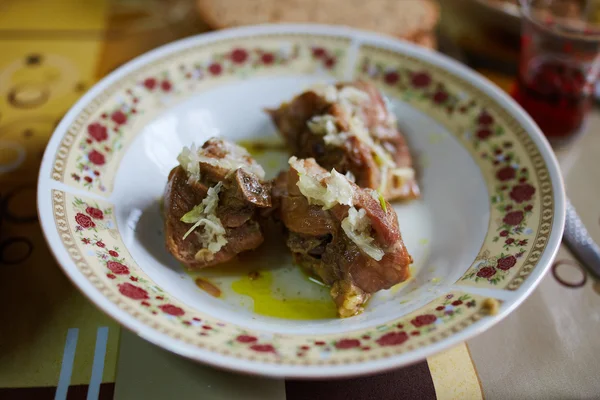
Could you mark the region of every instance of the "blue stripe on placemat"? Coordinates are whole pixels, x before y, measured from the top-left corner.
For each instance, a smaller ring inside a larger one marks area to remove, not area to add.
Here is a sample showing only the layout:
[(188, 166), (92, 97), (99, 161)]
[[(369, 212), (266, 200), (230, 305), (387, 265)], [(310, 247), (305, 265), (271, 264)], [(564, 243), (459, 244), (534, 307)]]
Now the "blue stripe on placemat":
[(99, 327), (97, 333), (91, 377), (87, 395), (87, 400), (97, 400), (99, 397), (100, 385), (102, 382), (105, 359), (108, 339), (108, 335), (109, 327)]
[(72, 372), (79, 330), (77, 327), (68, 329), (63, 355), (59, 379), (55, 394), (55, 400), (66, 400), (68, 388), (69, 388)]

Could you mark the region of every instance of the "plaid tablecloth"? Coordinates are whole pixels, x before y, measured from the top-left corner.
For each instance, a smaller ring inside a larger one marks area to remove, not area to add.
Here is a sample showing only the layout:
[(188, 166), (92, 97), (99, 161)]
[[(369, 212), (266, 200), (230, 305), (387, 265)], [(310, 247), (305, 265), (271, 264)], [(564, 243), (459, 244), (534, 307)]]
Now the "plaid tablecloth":
[[(55, 263), (45, 243), (36, 217), (35, 188), (39, 163), (48, 138), (59, 119), (86, 89), (121, 63), (157, 45), (204, 30), (194, 11), (194, 3), (186, 0), (152, 1), (4, 0), (0, 7), (0, 399), (98, 399), (165, 399), (329, 399), (453, 399), (578, 398), (600, 398), (600, 382), (594, 373), (600, 364), (600, 342), (596, 334), (600, 327), (600, 285), (563, 249), (556, 264), (541, 285), (520, 309), (494, 328), (471, 341), (415, 365), (377, 376), (349, 380), (311, 381), (273, 380), (241, 376), (190, 362), (143, 341), (97, 310), (71, 285)], [(600, 181), (593, 176), (600, 171), (600, 113), (595, 111), (587, 134), (558, 154), (567, 182), (568, 193), (595, 238), (600, 242)], [(454, 44), (460, 44), (460, 55), (506, 90), (513, 80), (506, 68), (491, 72), (489, 62), (498, 52), (482, 58), (482, 48), (493, 49), (493, 44), (507, 46), (482, 34), (472, 35), (474, 28), (452, 17), (448, 26)], [(504, 65), (512, 65), (516, 51), (503, 53)], [(454, 16), (459, 8), (444, 14)]]

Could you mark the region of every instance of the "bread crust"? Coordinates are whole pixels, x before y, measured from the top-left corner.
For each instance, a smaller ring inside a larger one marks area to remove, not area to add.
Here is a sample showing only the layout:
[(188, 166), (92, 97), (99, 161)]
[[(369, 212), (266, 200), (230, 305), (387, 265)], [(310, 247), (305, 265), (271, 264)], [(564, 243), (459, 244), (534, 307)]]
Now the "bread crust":
[[(412, 38), (421, 37), (423, 32), (431, 33), (435, 28), (439, 20), (440, 11), (438, 3), (434, 0), (373, 0), (369, 1), (359, 0), (352, 1), (344, 0), (197, 0), (197, 8), (201, 17), (208, 26), (213, 29), (221, 29), (263, 23), (315, 23), (352, 26), (356, 28), (376, 31), (415, 42)], [(412, 20), (405, 23), (397, 23), (406, 7), (422, 7), (417, 13), (421, 18), (420, 22)], [(431, 40), (427, 39), (426, 44), (431, 44)]]

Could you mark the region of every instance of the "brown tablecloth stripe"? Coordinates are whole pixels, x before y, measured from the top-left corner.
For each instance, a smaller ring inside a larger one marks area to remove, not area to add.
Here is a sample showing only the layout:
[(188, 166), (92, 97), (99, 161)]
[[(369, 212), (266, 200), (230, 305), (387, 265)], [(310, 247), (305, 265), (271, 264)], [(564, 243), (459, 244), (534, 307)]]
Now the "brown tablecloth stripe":
[(350, 379), (319, 381), (308, 381), (286, 380), (285, 384), (286, 400), (314, 400), (318, 399), (337, 400), (386, 400), (407, 399), (416, 400), (427, 399), (425, 400), (436, 399), (436, 394), (434, 385), (427, 362), (421, 362), (411, 366), (377, 375)]
[[(5, 400), (39, 400), (54, 399), (57, 387), (30, 387), (28, 388), (0, 388), (0, 399)], [(88, 389), (89, 385), (74, 385), (69, 387), (67, 394), (67, 400), (85, 400), (87, 397)], [(112, 400), (114, 396), (115, 383), (102, 383), (100, 387), (98, 400)]]

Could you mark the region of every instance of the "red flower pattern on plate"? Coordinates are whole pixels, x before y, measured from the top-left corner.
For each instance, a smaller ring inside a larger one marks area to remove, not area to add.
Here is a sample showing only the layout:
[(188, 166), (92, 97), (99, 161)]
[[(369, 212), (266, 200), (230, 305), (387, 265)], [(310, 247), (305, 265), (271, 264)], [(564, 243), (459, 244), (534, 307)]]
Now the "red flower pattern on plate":
[(96, 150), (92, 150), (88, 155), (88, 158), (90, 162), (96, 165), (100, 166), (105, 164), (106, 160), (104, 155)]
[(210, 65), (208, 69), (211, 74), (217, 76), (221, 74), (223, 69), (220, 63), (214, 63)]
[(137, 300), (144, 300), (149, 299), (148, 292), (140, 287), (134, 285), (127, 282), (118, 285), (119, 291), (121, 294), (132, 299)]
[(172, 85), (170, 81), (168, 80), (163, 80), (161, 83), (161, 90), (163, 90), (165, 92), (170, 92), (172, 88)]
[(93, 228), (96, 226), (95, 224), (90, 217), (82, 213), (77, 213), (75, 217), (75, 221), (76, 221), (78, 225), (84, 228)]
[(239, 49), (234, 49), (231, 54), (231, 58), (233, 62), (237, 64), (241, 64), (245, 62), (248, 58), (248, 54), (246, 50), (237, 48)]
[(429, 86), (431, 84), (432, 80), (431, 76), (426, 72), (419, 72), (414, 74), (413, 75), (411, 81), (413, 87), (418, 88), (425, 88)]
[(510, 180), (515, 178), (516, 174), (516, 173), (515, 169), (510, 166), (506, 166), (497, 171), (496, 176), (497, 179), (501, 181), (505, 181)]
[(444, 91), (440, 90), (441, 91), (438, 91), (434, 94), (433, 99), (434, 103), (439, 104), (441, 104), (445, 102), (449, 97), (448, 93)]
[(87, 207), (86, 209), (86, 213), (95, 219), (103, 219), (104, 216), (102, 211), (100, 209), (93, 207)]
[(492, 116), (485, 111), (484, 111), (479, 115), (478, 119), (478, 123), (481, 125), (489, 125), (493, 124), (494, 120)]
[(275, 348), (270, 344), (256, 344), (251, 346), (250, 345), (250, 349), (254, 350), (253, 351), (265, 353), (275, 353)]
[(143, 84), (148, 90), (152, 90), (156, 87), (157, 83), (157, 82), (155, 78), (146, 78), (143, 82)]
[(108, 138), (107, 128), (103, 125), (99, 123), (96, 122), (89, 125), (88, 125), (87, 129), (88, 133), (92, 138), (98, 142), (101, 142), (107, 140)]
[(330, 69), (334, 68), (337, 63), (337, 59), (335, 55), (331, 54), (327, 49), (320, 47), (313, 47), (312, 50), (312, 55), (314, 60), (319, 60), (326, 69)]
[(114, 274), (121, 275), (125, 275), (129, 274), (129, 268), (121, 263), (120, 262), (112, 261), (108, 261), (107, 264), (107, 268), (113, 272)]
[(325, 56), (326, 55), (326, 51), (324, 48), (320, 47), (316, 47), (312, 49), (312, 53), (314, 58), (321, 58)]
[(269, 65), (273, 63), (275, 59), (275, 56), (271, 53), (264, 53), (261, 57), (262, 64)]
[(111, 116), (111, 119), (116, 123), (119, 125), (122, 125), (126, 123), (127, 121), (127, 115), (121, 111), (120, 110), (116, 110)]
[(357, 347), (360, 347), (361, 342), (357, 339), (343, 339), (335, 343), (335, 347), (338, 349), (349, 349)]
[(535, 192), (535, 188), (529, 184), (523, 183), (515, 186), (511, 191), (510, 196), (514, 201), (518, 203), (522, 203), (531, 199)]
[(163, 305), (159, 306), (159, 310), (160, 309), (165, 313), (174, 316), (181, 316), (185, 314), (184, 310), (182, 308), (169, 304), (165, 304), (167, 305)]
[(425, 314), (427, 315), (422, 315), (418, 316), (411, 321), (412, 324), (416, 327), (420, 327), (431, 324), (431, 323), (435, 322), (437, 318), (435, 315), (431, 314)]
[(524, 216), (524, 215), (523, 211), (512, 211), (508, 213), (507, 213), (505, 217), (503, 218), (503, 222), (508, 225), (515, 226), (519, 225), (523, 220)]
[(241, 343), (253, 343), (258, 341), (258, 339), (256, 337), (248, 335), (240, 335), (236, 337), (236, 340)]
[(407, 341), (409, 337), (406, 332), (390, 332), (380, 337), (375, 341), (381, 346), (394, 346), (399, 345)]
[(490, 278), (496, 274), (496, 270), (492, 267), (483, 267), (478, 271), (476, 275), (479, 277), (484, 278)]
[(506, 256), (499, 259), (498, 259), (497, 263), (497, 267), (498, 269), (506, 271), (515, 266), (517, 260), (514, 256), (510, 255), (511, 256)]
[(479, 139), (484, 140), (488, 139), (492, 134), (491, 130), (487, 128), (482, 128), (477, 131), (476, 135)]
[(400, 78), (399, 74), (395, 71), (388, 71), (384, 76), (384, 82), (388, 84), (388, 85), (392, 85), (396, 84), (399, 80)]

